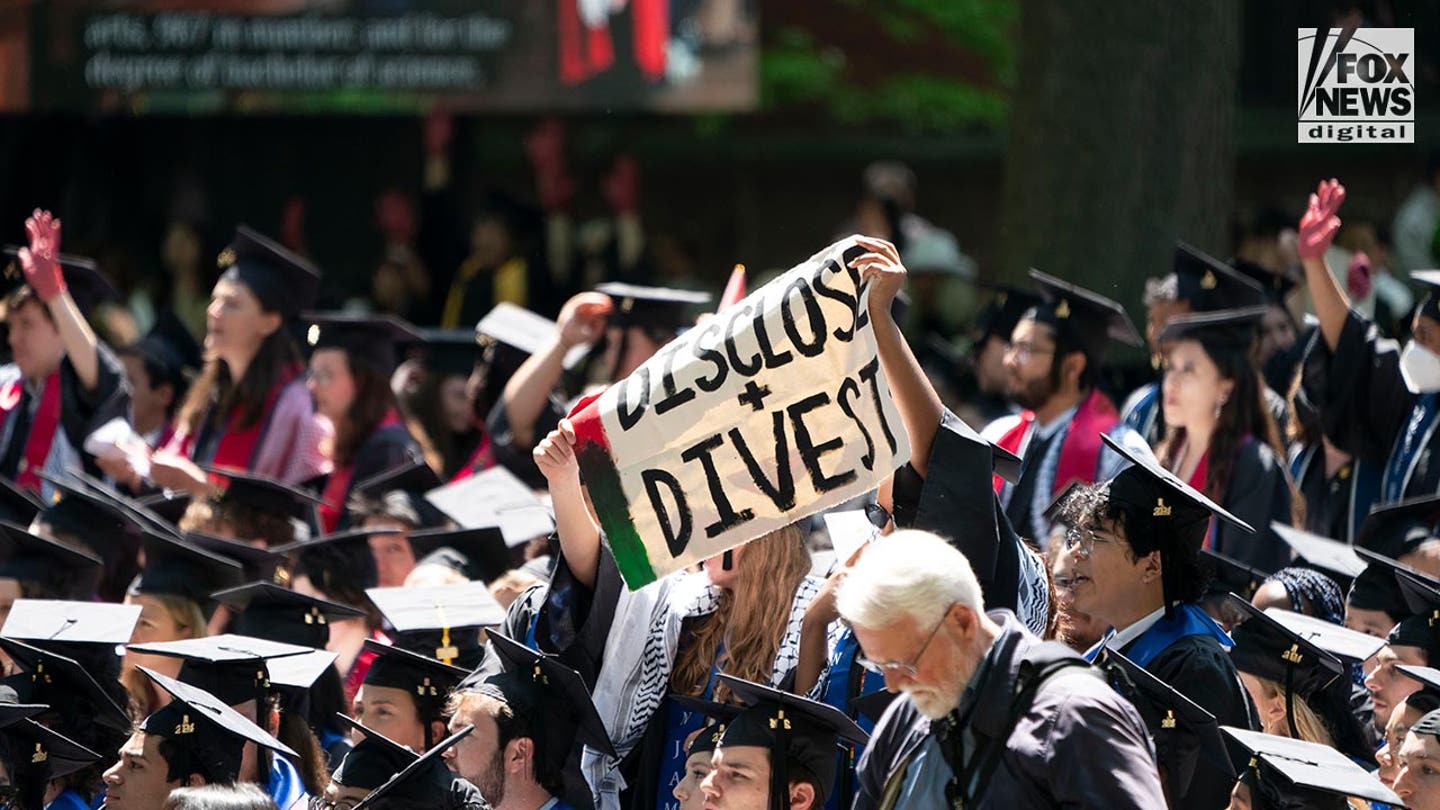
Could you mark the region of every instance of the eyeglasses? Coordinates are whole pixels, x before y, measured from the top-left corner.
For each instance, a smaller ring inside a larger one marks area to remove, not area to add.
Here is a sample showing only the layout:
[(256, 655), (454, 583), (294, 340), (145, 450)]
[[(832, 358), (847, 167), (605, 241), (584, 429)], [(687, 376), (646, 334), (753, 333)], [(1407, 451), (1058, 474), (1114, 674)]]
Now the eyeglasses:
[(863, 652), (857, 653), (855, 660), (863, 668), (867, 671), (878, 675), (885, 676), (892, 673), (914, 679), (918, 676), (918, 663), (923, 656), (945, 622), (945, 614), (940, 620), (931, 631), (921, 648), (909, 662), (876, 662), (866, 658)]
[(1067, 528), (1064, 537), (1065, 548), (1070, 551), (1074, 551), (1079, 558), (1087, 559), (1092, 555), (1095, 545), (1111, 542), (1103, 538), (1098, 537), (1093, 531), (1073, 528)]
[(878, 530), (884, 530), (889, 524), (892, 519), (891, 515), (884, 507), (877, 503), (867, 503), (864, 508), (864, 512), (868, 521)]
[(1030, 342), (1018, 342), (1010, 344), (1008, 351), (1014, 354), (1017, 358), (1023, 362), (1033, 357), (1036, 357), (1055, 354), (1056, 348), (1044, 348)]
[(308, 806), (308, 810), (348, 810), (358, 803), (359, 799), (352, 799), (346, 798), (335, 801), (328, 800), (323, 796), (313, 796), (309, 798)]

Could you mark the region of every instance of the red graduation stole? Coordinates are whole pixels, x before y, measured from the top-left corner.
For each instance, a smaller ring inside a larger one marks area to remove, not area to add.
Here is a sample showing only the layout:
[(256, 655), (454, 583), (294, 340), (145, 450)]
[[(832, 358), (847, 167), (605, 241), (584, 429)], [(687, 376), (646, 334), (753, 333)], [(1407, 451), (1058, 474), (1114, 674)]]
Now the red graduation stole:
[(561, 81), (568, 85), (576, 85), (610, 68), (614, 61), (614, 50), (608, 25), (591, 28), (585, 25), (579, 14), (578, 5), (580, 0), (558, 0), (557, 15), (557, 43)]
[(249, 470), (256, 450), (263, 437), (269, 416), (273, 414), (276, 402), (286, 386), (298, 376), (300, 367), (296, 366), (283, 372), (267, 394), (262, 417), (249, 427), (239, 427), (242, 408), (238, 405), (233, 408), (210, 464), (217, 467), (226, 467), (241, 470)]
[(462, 481), (471, 477), (476, 473), (493, 467), (495, 463), (491, 450), (488, 434), (483, 434), (480, 443), (462, 468), (450, 479), (450, 483)]
[[(322, 529), (326, 534), (333, 533), (345, 508), (345, 499), (354, 471), (354, 466), (353, 462), (343, 467), (337, 465), (328, 477), (322, 495), (322, 503), (319, 508)], [(398, 413), (393, 408), (387, 412), (376, 430), (401, 424)]]
[[(18, 465), (15, 481), (21, 488), (39, 493), (42, 483), (38, 473), (43, 471), (52, 446), (56, 429), (59, 425), (61, 408), (60, 374), (57, 370), (46, 378), (38, 406), (31, 421), (22, 457)], [(0, 407), (9, 413), (23, 400), (23, 380), (16, 380), (8, 384), (0, 392)], [(12, 441), (21, 438), (12, 436)]]
[[(1119, 423), (1119, 415), (1113, 403), (1098, 390), (1094, 390), (1080, 405), (1062, 442), (1057, 470), (1054, 478), (1051, 496), (1058, 495), (1071, 481), (1093, 482), (1098, 465), (1099, 454), (1103, 445), (1101, 434), (1107, 433)], [(1018, 455), (1022, 440), (1033, 424), (1035, 417), (1033, 411), (1026, 410), (1021, 413), (1019, 423), (1000, 438), (996, 445)], [(1004, 484), (1004, 479), (995, 474), (992, 480), (995, 491), (999, 494)]]

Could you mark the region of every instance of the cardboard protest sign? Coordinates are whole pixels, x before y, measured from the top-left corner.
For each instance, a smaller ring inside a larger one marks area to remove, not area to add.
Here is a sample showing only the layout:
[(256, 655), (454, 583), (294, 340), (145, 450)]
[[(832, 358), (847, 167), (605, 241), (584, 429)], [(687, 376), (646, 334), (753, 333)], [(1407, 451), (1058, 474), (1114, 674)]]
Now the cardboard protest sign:
[(910, 456), (908, 440), (880, 366), (866, 303), (869, 293), (847, 261), (864, 252), (851, 238), (832, 245), (668, 344), (630, 376), (580, 404), (572, 414), (580, 470), (623, 578), (632, 589), (870, 490)]

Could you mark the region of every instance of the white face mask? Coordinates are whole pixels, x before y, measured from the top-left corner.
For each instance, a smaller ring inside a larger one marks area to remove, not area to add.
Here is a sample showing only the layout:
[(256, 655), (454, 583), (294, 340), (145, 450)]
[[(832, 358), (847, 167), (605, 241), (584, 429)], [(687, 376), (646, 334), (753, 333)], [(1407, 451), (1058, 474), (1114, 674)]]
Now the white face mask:
[(1399, 361), (1401, 374), (1408, 390), (1416, 394), (1440, 391), (1440, 356), (1410, 339), (1404, 347)]

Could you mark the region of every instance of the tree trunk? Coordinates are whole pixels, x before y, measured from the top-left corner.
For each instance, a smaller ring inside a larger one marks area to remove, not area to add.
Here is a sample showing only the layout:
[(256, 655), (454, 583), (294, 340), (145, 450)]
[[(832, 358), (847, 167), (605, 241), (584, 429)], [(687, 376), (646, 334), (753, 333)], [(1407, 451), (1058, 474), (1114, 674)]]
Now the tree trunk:
[(1227, 229), (1233, 202), (1233, 121), (1240, 54), (1240, 10), (1237, 0), (1182, 0), (1160, 3), (1048, 0), (1021, 0), (1019, 81), (1009, 128), (1001, 222), (1000, 276), (1021, 282), (1031, 266), (1117, 299), (1137, 316), (1145, 278), (1169, 273), (1174, 241), (1179, 238), (1224, 258), (1230, 250)]

